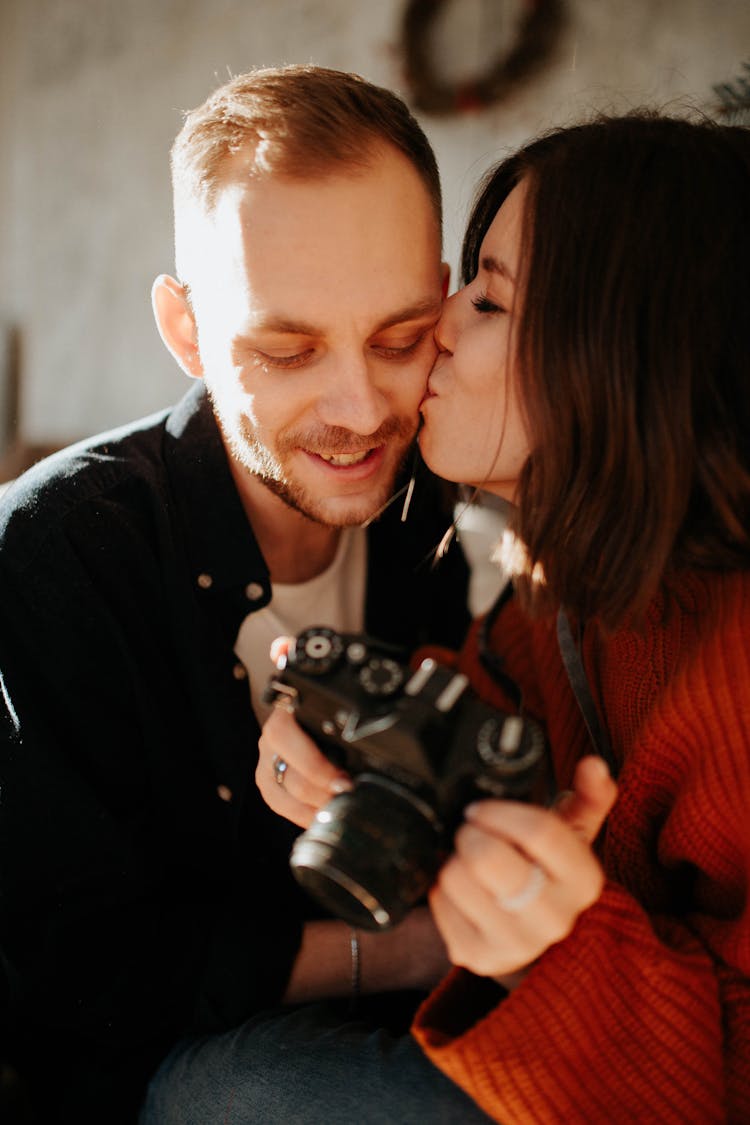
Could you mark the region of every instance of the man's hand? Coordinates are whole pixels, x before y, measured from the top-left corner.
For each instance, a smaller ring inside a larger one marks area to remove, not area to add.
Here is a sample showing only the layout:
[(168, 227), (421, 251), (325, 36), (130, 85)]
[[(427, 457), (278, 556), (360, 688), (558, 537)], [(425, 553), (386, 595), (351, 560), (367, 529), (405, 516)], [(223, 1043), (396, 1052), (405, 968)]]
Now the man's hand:
[[(299, 726), (291, 714), (277, 706), (265, 723), (259, 742), (259, 760), (256, 772), (256, 782), (265, 802), (276, 812), (304, 829), (310, 825), (317, 811), (337, 794), (351, 788), (350, 778), (331, 764), (308, 735)], [(287, 768), (283, 774), (283, 785), (277, 782), (274, 766), (278, 757), (287, 763)]]

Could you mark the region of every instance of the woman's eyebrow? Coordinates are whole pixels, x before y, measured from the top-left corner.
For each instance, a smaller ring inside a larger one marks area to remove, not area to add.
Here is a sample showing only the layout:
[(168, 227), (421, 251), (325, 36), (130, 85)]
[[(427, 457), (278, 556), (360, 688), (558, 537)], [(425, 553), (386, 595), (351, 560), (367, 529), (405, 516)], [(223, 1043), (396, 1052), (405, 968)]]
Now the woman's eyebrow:
[(481, 258), (480, 264), (481, 268), (490, 273), (499, 275), (507, 280), (514, 285), (516, 284), (516, 278), (505, 262), (490, 255), (486, 255)]

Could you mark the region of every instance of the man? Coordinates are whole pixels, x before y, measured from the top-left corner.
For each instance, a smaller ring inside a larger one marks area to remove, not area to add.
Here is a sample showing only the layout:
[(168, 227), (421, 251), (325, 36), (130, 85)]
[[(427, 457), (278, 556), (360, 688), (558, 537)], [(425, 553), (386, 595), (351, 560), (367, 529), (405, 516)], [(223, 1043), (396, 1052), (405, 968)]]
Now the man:
[[(287, 871), (291, 830), (264, 806), (253, 779), (270, 639), (317, 622), (369, 632), (412, 648), (426, 641), (457, 644), (467, 624), (464, 561), (455, 550), (435, 569), (430, 559), (450, 519), (436, 481), (419, 465), (408, 518), (402, 523), (400, 495), (412, 469), (418, 409), (435, 352), (432, 335), (445, 285), (440, 259), (440, 191), (434, 159), (425, 137), (397, 97), (351, 76), (308, 67), (256, 72), (231, 81), (188, 117), (172, 151), (177, 275), (157, 279), (152, 298), (163, 342), (196, 385), (175, 409), (62, 452), (24, 476), (4, 499), (0, 524), (0, 929), (11, 1053), (44, 1122), (135, 1122), (148, 1077), (180, 1036), (231, 1029), (268, 1004), (342, 992), (349, 978), (350, 936), (341, 921), (318, 919)], [(396, 989), (431, 983), (444, 957), (434, 940), (423, 964), (416, 955), (430, 927), (422, 913), (401, 934), (383, 937), (376, 987)]]

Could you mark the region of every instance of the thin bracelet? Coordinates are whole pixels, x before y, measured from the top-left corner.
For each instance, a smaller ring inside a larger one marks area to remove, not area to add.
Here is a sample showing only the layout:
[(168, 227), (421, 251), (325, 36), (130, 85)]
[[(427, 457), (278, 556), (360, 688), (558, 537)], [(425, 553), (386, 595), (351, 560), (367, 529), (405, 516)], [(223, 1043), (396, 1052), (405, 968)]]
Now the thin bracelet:
[(353, 928), (350, 931), (351, 973), (351, 991), (350, 1010), (353, 1014), (358, 1008), (361, 992), (361, 959), (359, 934), (357, 930)]

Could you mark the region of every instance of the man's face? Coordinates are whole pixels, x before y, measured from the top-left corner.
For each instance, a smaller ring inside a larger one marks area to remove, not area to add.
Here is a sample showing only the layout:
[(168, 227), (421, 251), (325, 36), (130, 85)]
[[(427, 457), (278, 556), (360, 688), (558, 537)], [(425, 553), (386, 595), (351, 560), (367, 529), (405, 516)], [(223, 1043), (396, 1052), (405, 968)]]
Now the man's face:
[(419, 406), (436, 352), (432, 334), (441, 305), (440, 233), (434, 208), (418, 174), (396, 149), (382, 148), (367, 168), (301, 182), (267, 175), (226, 184), (212, 216), (203, 267), (190, 284), (202, 369), (226, 443), (234, 460), (252, 475), (239, 477), (240, 487), (251, 495), (259, 479), (289, 505), (321, 523), (337, 527), (362, 523), (389, 499), (396, 473), (416, 433)]

